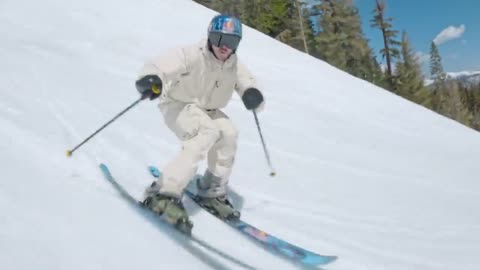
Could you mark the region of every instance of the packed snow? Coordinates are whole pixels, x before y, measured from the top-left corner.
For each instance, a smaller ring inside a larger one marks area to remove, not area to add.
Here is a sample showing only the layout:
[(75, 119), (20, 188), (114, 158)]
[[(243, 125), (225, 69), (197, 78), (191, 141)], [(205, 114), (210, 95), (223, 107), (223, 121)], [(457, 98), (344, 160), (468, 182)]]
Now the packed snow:
[[(101, 162), (108, 164), (117, 180), (138, 199), (152, 179), (145, 168), (152, 164), (161, 167), (175, 155), (181, 146), (164, 124), (156, 102), (144, 101), (113, 123), (68, 158), (64, 154), (138, 98), (134, 85), (138, 70), (147, 59), (172, 47), (196, 42), (205, 37), (207, 24), (216, 13), (189, 0), (136, 1), (4, 0), (0, 3), (0, 214), (0, 269), (117, 269), (242, 269), (237, 265), (207, 252), (218, 264), (208, 264), (179, 245), (163, 231), (133, 210), (104, 179), (98, 167)], [(237, 96), (225, 110), (240, 131), (238, 156), (231, 180), (232, 195), (241, 207), (243, 219), (279, 237), (318, 253), (340, 256), (338, 260), (324, 268), (339, 270), (479, 269), (480, 239), (480, 183), (478, 179), (478, 158), (480, 154), (480, 137), (477, 132), (352, 76), (245, 26), (238, 55), (256, 76), (266, 97), (265, 111), (258, 116), (277, 175), (271, 178), (253, 116)], [(299, 268), (261, 249), (218, 220), (186, 201), (194, 223), (194, 234), (216, 247), (258, 269), (295, 269)]]

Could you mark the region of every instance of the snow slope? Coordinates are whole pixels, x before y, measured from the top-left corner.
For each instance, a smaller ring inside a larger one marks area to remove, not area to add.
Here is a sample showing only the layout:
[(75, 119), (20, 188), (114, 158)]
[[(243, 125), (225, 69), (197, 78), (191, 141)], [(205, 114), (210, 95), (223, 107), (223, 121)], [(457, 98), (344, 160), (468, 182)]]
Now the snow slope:
[[(218, 263), (209, 265), (179, 246), (153, 223), (132, 211), (102, 177), (98, 167), (99, 162), (106, 162), (120, 181), (137, 197), (151, 181), (145, 167), (152, 163), (161, 167), (180, 149), (176, 139), (165, 127), (155, 102), (143, 102), (110, 126), (68, 159), (64, 153), (138, 98), (133, 85), (137, 70), (148, 57), (174, 46), (196, 42), (205, 36), (207, 23), (215, 13), (188, 0), (139, 1), (47, 0), (43, 1), (3, 0), (0, 4), (0, 264), (2, 269), (151, 269), (168, 266), (172, 269), (237, 269), (236, 265), (212, 255)], [(337, 255), (341, 258), (327, 268), (364, 270), (399, 269), (478, 269), (480, 249), (480, 214), (476, 209), (480, 201), (480, 186), (477, 175), (480, 140), (478, 133), (334, 68), (246, 27), (239, 55), (257, 76), (267, 99), (266, 111), (259, 116), (278, 176), (270, 178), (253, 118), (236, 97), (225, 110), (241, 132), (236, 167), (231, 179), (231, 186), (241, 206), (244, 219), (280, 237), (317, 252)], [(213, 218), (189, 204), (196, 235), (259, 269), (296, 269), (292, 265), (259, 249)]]

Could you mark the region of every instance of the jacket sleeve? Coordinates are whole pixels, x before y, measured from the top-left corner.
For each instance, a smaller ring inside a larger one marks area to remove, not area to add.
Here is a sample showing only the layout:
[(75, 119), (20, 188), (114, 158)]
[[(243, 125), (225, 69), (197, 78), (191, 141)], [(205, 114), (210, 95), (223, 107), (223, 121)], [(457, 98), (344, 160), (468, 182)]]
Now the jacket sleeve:
[(250, 88), (254, 88), (258, 90), (261, 94), (263, 98), (263, 100), (256, 110), (258, 112), (262, 111), (264, 109), (265, 105), (265, 97), (263, 93), (258, 87), (255, 79), (248, 69), (242, 64), (243, 63), (238, 62), (237, 75), (237, 82), (235, 88), (235, 89), (241, 98), (242, 98), (246, 90)]
[(236, 92), (242, 97), (244, 92), (249, 88), (258, 88), (256, 84), (256, 80), (247, 68), (247, 67), (242, 64), (242, 63), (238, 62), (237, 67), (237, 81), (235, 87)]
[(187, 60), (184, 51), (181, 49), (175, 49), (166, 53), (166, 54), (155, 57), (146, 63), (141, 69), (139, 73), (139, 79), (145, 76), (150, 75), (158, 75), (162, 81), (163, 87), (164, 92), (168, 92), (170, 86), (179, 78), (181, 74), (187, 73)]

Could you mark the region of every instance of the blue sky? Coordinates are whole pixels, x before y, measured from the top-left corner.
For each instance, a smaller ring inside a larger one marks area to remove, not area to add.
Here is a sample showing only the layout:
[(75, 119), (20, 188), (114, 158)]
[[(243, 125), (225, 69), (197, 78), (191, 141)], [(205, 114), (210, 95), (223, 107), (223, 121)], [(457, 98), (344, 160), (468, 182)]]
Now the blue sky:
[[(394, 18), (393, 25), (394, 29), (399, 31), (398, 40), (400, 40), (402, 31), (406, 31), (414, 51), (418, 53), (422, 62), (422, 67), (425, 75), (429, 76), (429, 54), (431, 41), (435, 39), (442, 58), (442, 62), (446, 72), (471, 71), (480, 71), (480, 0), (459, 0), (455, 1), (439, 0), (386, 0), (387, 7), (385, 16)], [(360, 13), (365, 34), (370, 41), (370, 45), (377, 54), (377, 58), (381, 64), (386, 64), (379, 51), (383, 46), (383, 39), (380, 31), (370, 27), (370, 21), (373, 16), (372, 12), (375, 6), (375, 0), (353, 0)]]
[[(426, 61), (423, 65), (424, 72), (429, 73), (428, 57), (431, 41), (435, 39), (441, 55), (444, 68), (446, 72), (454, 72), (468, 70), (480, 70), (480, 1), (474, 0), (441, 1), (437, 0), (386, 0), (387, 4), (386, 15), (394, 18), (393, 25), (394, 29), (400, 31), (398, 39), (401, 39), (401, 31), (405, 30), (415, 51), (421, 54)], [(375, 6), (375, 0), (354, 0), (362, 18), (364, 32), (370, 40), (370, 45), (378, 52), (383, 45), (382, 35), (378, 29), (371, 29), (369, 21), (372, 17), (372, 11)], [(379, 61), (384, 62), (382, 58), (378, 56)]]

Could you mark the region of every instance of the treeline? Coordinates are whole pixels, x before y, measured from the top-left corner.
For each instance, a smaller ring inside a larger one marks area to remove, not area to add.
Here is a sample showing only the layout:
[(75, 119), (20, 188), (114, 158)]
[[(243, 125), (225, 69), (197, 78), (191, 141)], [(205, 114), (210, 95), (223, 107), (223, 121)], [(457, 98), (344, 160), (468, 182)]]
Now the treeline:
[(433, 83), (429, 86), (432, 109), (448, 117), (473, 128), (480, 131), (480, 82), (476, 85), (466, 84), (448, 77), (444, 71), (441, 62), (441, 57), (436, 45), (432, 41), (430, 52), (430, 71), (433, 79), (434, 79)]
[(372, 10), (371, 27), (378, 29), (378, 33), (383, 39), (383, 47), (379, 52), (386, 63), (386, 67), (381, 67), (362, 29), (359, 13), (351, 0), (313, 0), (306, 3), (295, 0), (194, 0), (197, 2), (221, 13), (233, 15), (240, 18), (243, 23), (297, 49), (305, 52), (355, 76), (373, 83), (405, 98), (480, 131), (480, 86), (467, 86), (449, 78), (444, 73), (438, 49), (432, 41), (430, 56), (431, 75), (435, 82), (425, 87), (424, 78), (419, 61), (408, 39), (408, 34), (404, 31), (400, 34), (394, 27), (394, 19), (386, 15), (386, 4), (384, 0), (372, 0)]

